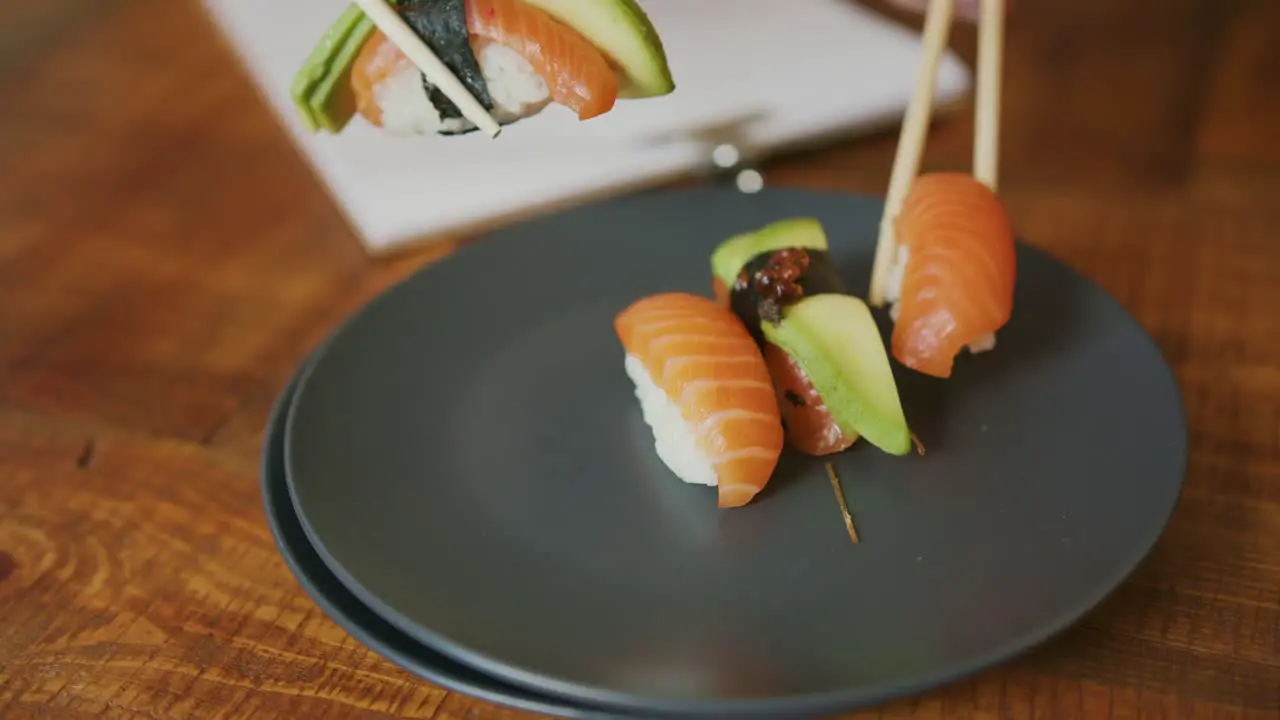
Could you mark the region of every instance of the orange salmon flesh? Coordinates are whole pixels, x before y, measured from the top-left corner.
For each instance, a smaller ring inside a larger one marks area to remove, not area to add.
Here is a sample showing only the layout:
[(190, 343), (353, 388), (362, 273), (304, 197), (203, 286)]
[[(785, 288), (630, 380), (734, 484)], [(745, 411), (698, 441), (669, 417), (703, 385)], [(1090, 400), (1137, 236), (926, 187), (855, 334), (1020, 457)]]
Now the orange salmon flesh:
[(618, 314), (613, 325), (626, 353), (640, 361), (654, 382), (679, 408), (684, 420), (696, 435), (697, 444), (714, 468), (718, 491), (718, 506), (724, 508), (744, 506), (766, 486), (775, 468), (784, 444), (780, 412), (766, 363), (753, 338), (736, 315), (707, 297), (675, 292), (653, 295), (637, 301)]
[(841, 430), (815, 386), (793, 358), (780, 348), (772, 344), (766, 344), (764, 355), (775, 386), (776, 396), (784, 422), (787, 442), (798, 451), (810, 455), (818, 456), (836, 453), (848, 449), (857, 439), (857, 435), (848, 435)]
[(896, 222), (898, 242), (909, 251), (898, 299), (898, 313), (891, 339), (892, 355), (901, 363), (921, 373), (943, 378), (951, 376), (955, 356), (967, 345), (1003, 327), (1011, 317), (1016, 269), (1016, 248), (1011, 224), (997, 195), (986, 186), (967, 173), (931, 173), (916, 178)]

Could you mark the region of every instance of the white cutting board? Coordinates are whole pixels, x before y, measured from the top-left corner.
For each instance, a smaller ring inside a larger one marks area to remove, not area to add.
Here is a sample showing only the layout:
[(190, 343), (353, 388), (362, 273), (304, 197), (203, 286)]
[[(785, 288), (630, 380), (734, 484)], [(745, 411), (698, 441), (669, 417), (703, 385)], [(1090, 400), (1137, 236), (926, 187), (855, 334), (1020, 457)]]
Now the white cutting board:
[[(910, 96), (921, 52), (918, 35), (849, 0), (640, 0), (662, 37), (677, 87), (669, 96), (641, 101), (619, 101), (609, 114), (582, 123), (566, 108), (552, 105), (540, 115), (506, 127), (497, 140), (484, 135), (396, 137), (370, 127), (357, 117), (341, 135), (309, 134), (299, 121), (288, 94), (293, 74), (332, 21), (349, 5), (347, 0), (203, 0), (213, 18), (243, 60), (250, 74), (371, 254), (382, 253), (408, 243), (481, 228), (567, 204), (647, 186), (709, 167), (708, 145), (685, 138), (690, 130), (752, 118), (740, 125), (742, 141), (755, 156), (829, 135), (877, 129), (900, 120)], [(970, 70), (949, 53), (939, 68), (935, 105), (942, 106), (969, 92)]]

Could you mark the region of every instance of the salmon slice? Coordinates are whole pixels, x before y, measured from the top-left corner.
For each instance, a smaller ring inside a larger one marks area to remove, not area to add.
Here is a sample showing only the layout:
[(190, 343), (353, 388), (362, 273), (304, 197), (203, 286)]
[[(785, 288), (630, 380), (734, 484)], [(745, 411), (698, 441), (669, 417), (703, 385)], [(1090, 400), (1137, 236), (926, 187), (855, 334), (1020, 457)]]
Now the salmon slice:
[(380, 83), (410, 62), (393, 42), (389, 40), (381, 30), (375, 30), (363, 46), (352, 66), (350, 81), (356, 104), (357, 111), (371, 124), (376, 127), (382, 127), (382, 112), (374, 94), (374, 88)]
[(804, 454), (819, 456), (841, 452), (858, 440), (858, 434), (847, 434), (841, 430), (818, 391), (802, 368), (783, 349), (766, 342), (764, 352), (765, 361), (772, 377), (785, 431), (786, 442)]
[[(684, 481), (717, 485), (719, 508), (744, 506), (766, 486), (775, 468), (784, 444), (781, 418), (769, 372), (758, 346), (738, 317), (709, 298), (683, 293), (663, 293), (640, 299), (615, 316), (614, 327), (628, 357), (628, 368), (655, 439), (655, 445), (665, 464)], [(673, 411), (664, 416), (664, 406)]]
[(905, 259), (897, 292), (896, 318), (891, 340), (892, 355), (905, 365), (921, 373), (942, 378), (950, 377), (955, 357), (967, 344), (974, 353), (991, 347), (995, 332), (1006, 324), (1011, 316), (1016, 272), (1016, 248), (1011, 224), (998, 197), (992, 190), (966, 173), (933, 173), (920, 176), (914, 182), (896, 222), (899, 251)]
[(467, 0), (467, 27), (471, 34), (505, 45), (525, 58), (546, 83), (554, 101), (575, 111), (581, 121), (609, 112), (617, 99), (619, 82), (615, 71), (596, 47), (578, 32), (554, 19), (547, 13), (520, 0)]

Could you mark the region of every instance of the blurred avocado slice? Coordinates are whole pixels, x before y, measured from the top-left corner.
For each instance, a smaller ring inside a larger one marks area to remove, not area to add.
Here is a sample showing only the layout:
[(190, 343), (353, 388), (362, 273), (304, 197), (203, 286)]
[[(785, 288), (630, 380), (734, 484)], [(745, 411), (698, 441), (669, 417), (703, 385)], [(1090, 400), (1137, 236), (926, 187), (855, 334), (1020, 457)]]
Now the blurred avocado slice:
[(314, 132), (322, 129), (335, 133), (343, 129), (356, 112), (354, 95), (349, 82), (351, 68), (364, 45), (377, 27), (357, 5), (352, 4), (333, 22), (295, 75), (290, 90), (290, 96), (308, 130)]
[(718, 279), (730, 290), (733, 286), (737, 275), (752, 258), (764, 253), (787, 248), (799, 248), (824, 251), (828, 249), (828, 242), (823, 227), (817, 219), (807, 218), (793, 218), (776, 221), (756, 230), (734, 236), (722, 242), (711, 254), (711, 267), (713, 276)]
[(649, 98), (669, 94), (676, 88), (660, 36), (645, 12), (634, 0), (523, 0), (577, 31), (597, 48), (619, 72), (619, 98)]

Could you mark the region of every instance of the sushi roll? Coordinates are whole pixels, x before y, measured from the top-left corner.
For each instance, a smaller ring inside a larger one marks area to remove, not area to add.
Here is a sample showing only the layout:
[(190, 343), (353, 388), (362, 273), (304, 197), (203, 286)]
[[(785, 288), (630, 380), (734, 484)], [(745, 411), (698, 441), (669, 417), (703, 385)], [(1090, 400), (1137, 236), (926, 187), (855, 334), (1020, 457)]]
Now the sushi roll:
[(641, 298), (615, 316), (614, 328), (625, 351), (624, 367), (633, 384), (645, 422), (651, 427), (657, 454), (671, 471), (683, 482), (717, 487), (719, 508), (740, 507), (750, 502), (768, 483), (785, 444), (780, 414), (764, 359), (749, 332), (732, 312), (707, 298), (674, 291)]
[(795, 218), (776, 222), (757, 230), (732, 237), (718, 245), (711, 258), (713, 293), (719, 305), (729, 308), (747, 325), (765, 357), (784, 423), (787, 442), (802, 453), (826, 456), (849, 448), (861, 437), (885, 452), (896, 455), (908, 454), (913, 445), (879, 329), (865, 303), (848, 293), (830, 257), (825, 232), (817, 219)]
[(884, 276), (884, 297), (894, 324), (891, 340), (891, 353), (902, 364), (918, 372), (940, 378), (950, 378), (956, 356), (965, 349), (974, 354), (995, 348), (995, 334), (1011, 318), (1016, 271), (1016, 248), (1012, 226), (996, 193), (967, 173), (933, 173), (920, 176), (914, 182), (896, 219), (896, 243), (892, 262)]
[[(632, 0), (390, 0), (411, 30), (420, 37), (499, 124), (506, 125), (536, 115), (553, 103), (566, 106), (584, 121), (609, 112), (619, 98), (652, 98), (673, 92), (674, 85), (661, 40), (643, 10)], [(393, 135), (464, 134), (478, 129), (372, 22), (357, 5), (351, 5), (332, 25), (294, 77), (290, 95), (309, 131), (341, 132), (356, 115)]]

